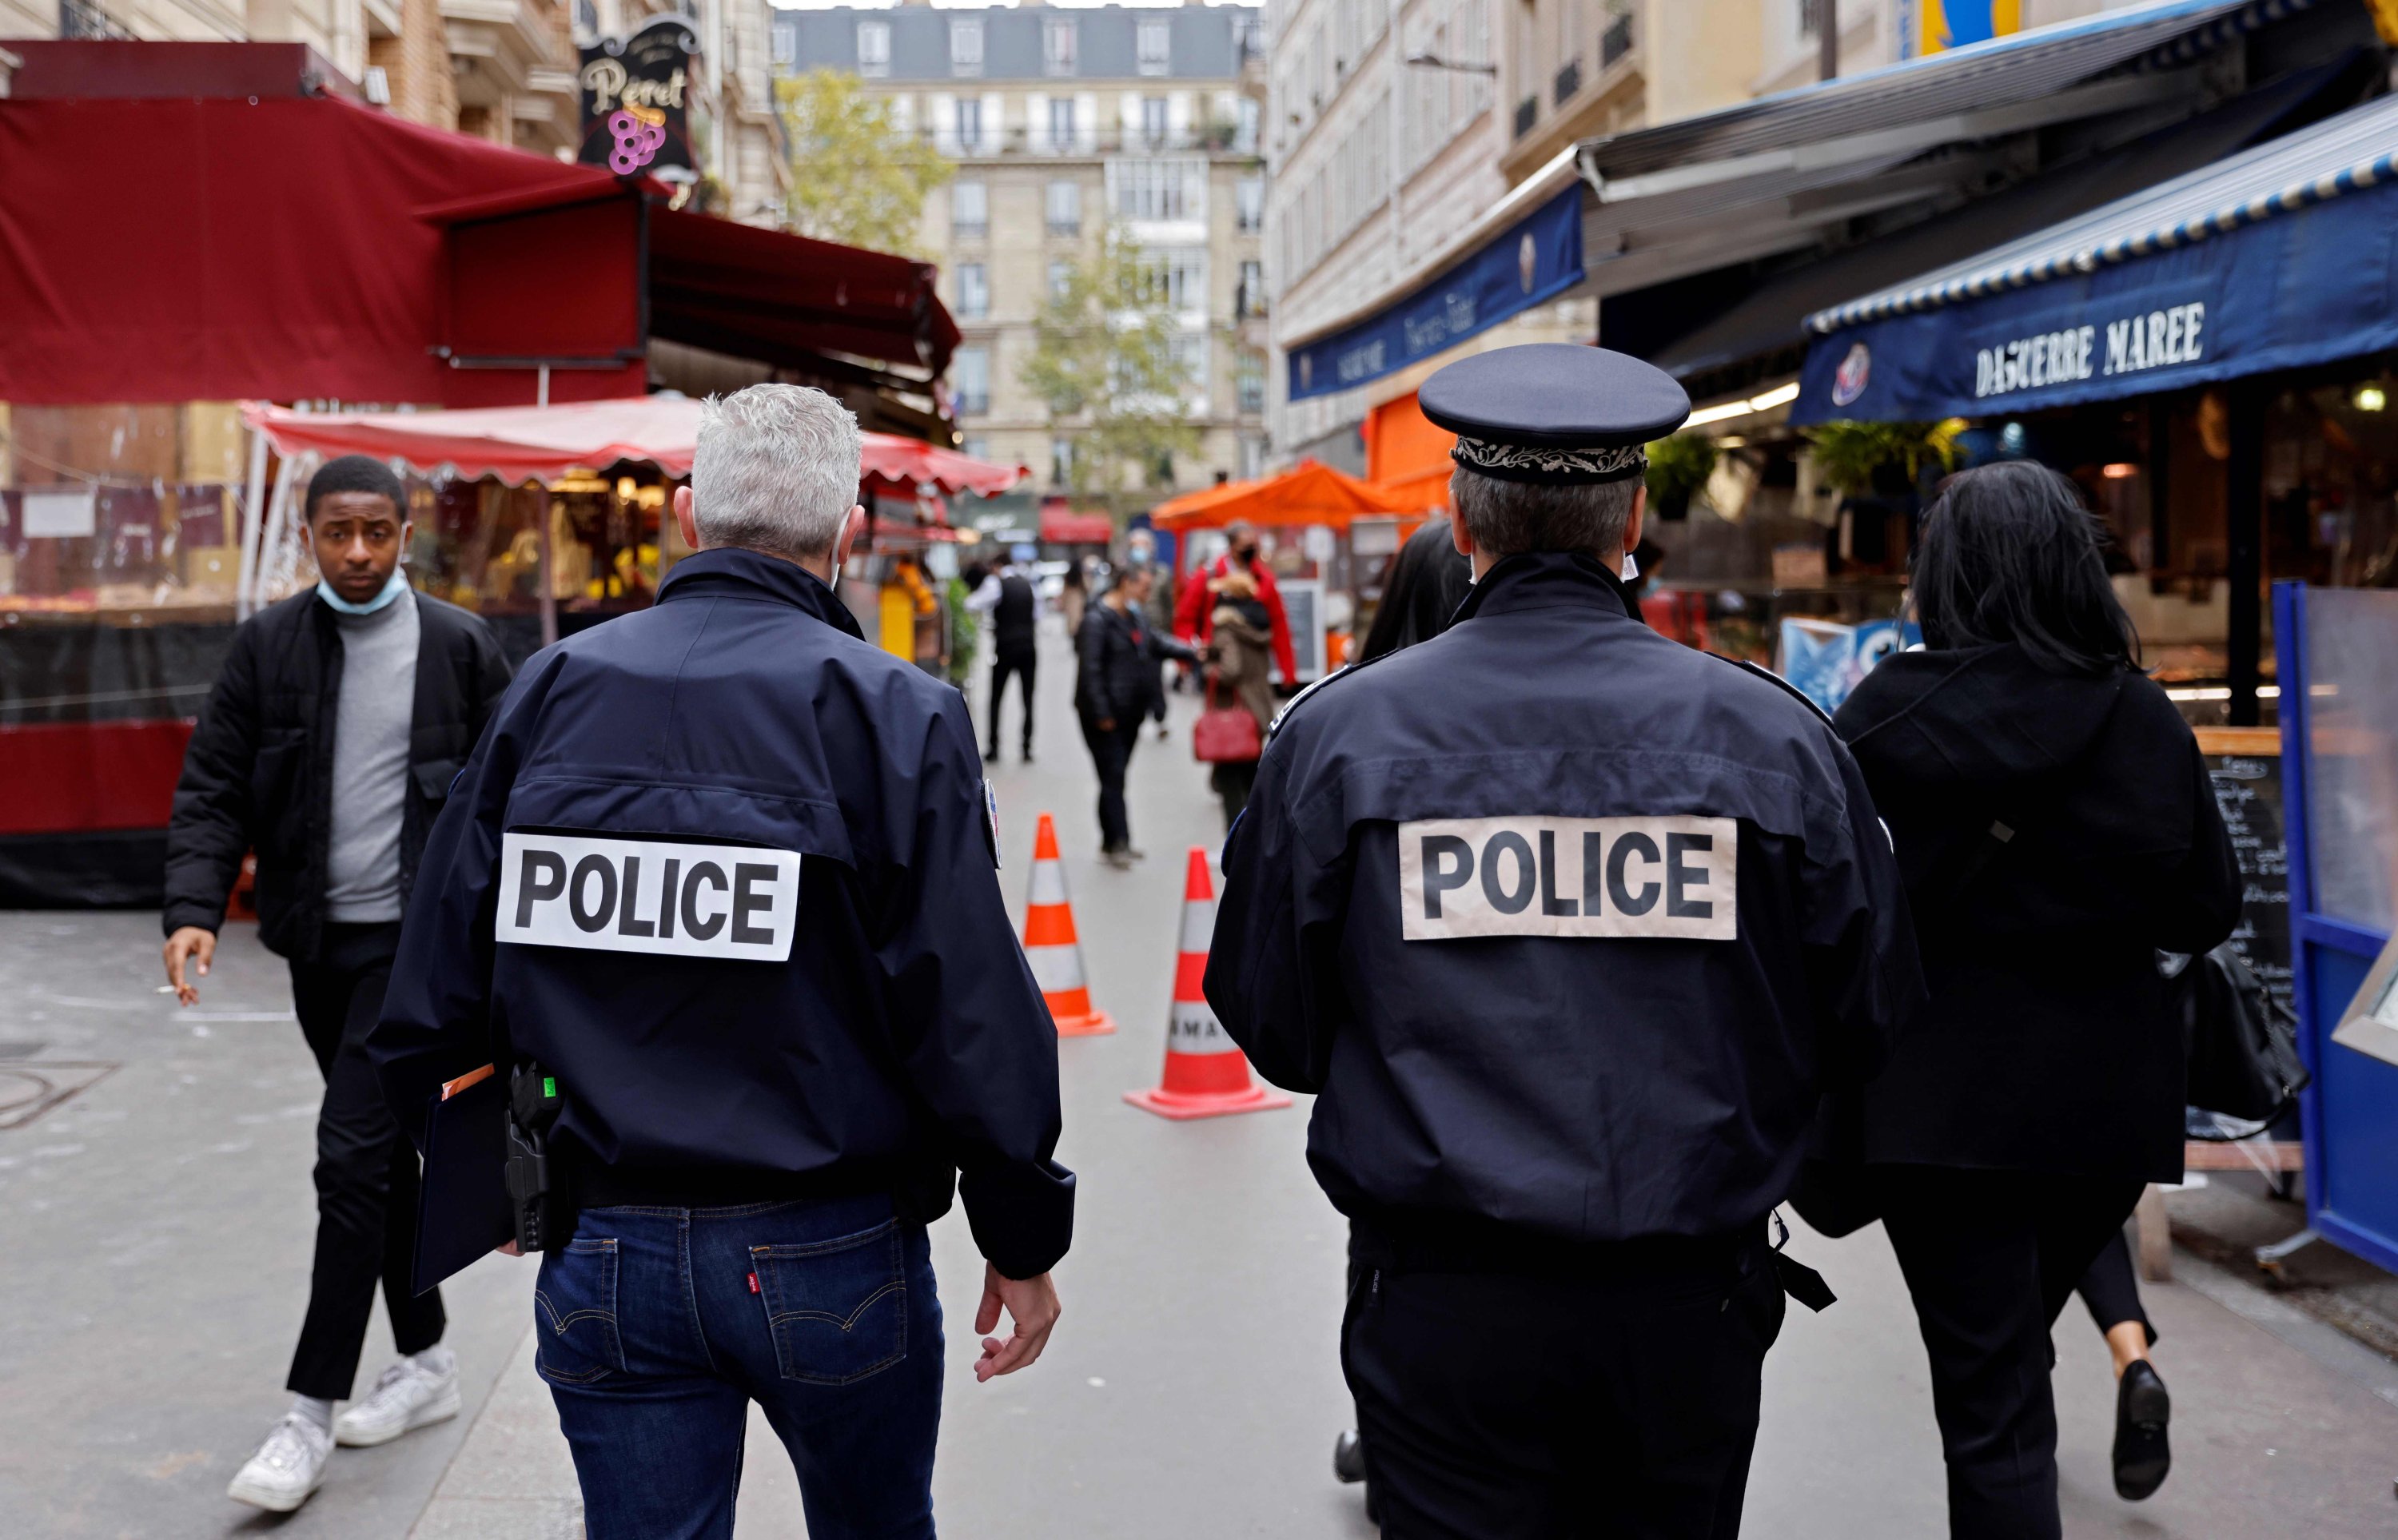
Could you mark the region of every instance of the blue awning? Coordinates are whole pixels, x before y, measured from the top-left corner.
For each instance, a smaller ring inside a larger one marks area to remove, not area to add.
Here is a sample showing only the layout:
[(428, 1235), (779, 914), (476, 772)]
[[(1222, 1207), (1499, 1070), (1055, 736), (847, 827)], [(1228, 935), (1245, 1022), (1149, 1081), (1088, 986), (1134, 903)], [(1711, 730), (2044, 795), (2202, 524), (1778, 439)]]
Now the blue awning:
[(1956, 264), (1810, 316), (1811, 345), (1792, 421), (1806, 423), (1843, 418), (1891, 421), (1987, 415), (2114, 399), (2365, 355), (2398, 345), (2398, 98), (2386, 98)]
[(1571, 288), (1583, 280), (1581, 183), (1577, 181), (1433, 277), (1375, 314), (1289, 351), (1287, 397), (1294, 401), (1354, 388), (1418, 363)]

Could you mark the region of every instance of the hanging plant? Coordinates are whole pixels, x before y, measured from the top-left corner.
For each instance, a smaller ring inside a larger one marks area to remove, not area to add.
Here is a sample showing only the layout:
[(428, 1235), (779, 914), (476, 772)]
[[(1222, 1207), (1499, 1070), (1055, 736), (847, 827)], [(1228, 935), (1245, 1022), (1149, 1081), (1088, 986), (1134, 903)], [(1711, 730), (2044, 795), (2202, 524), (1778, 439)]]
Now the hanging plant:
[(1684, 433), (1647, 445), (1649, 462), (1645, 482), (1660, 520), (1676, 521), (1686, 518), (1691, 500), (1706, 486), (1718, 464), (1719, 451), (1714, 440), (1699, 434)]
[(1837, 421), (1804, 430), (1822, 479), (1845, 497), (1859, 498), (1874, 495), (1886, 472), (1900, 473), (1907, 489), (1916, 485), (1927, 466), (1935, 466), (1944, 474), (1955, 470), (1959, 455), (1956, 438), (1966, 427), (1965, 420), (1953, 418), (1938, 422), (1892, 422)]

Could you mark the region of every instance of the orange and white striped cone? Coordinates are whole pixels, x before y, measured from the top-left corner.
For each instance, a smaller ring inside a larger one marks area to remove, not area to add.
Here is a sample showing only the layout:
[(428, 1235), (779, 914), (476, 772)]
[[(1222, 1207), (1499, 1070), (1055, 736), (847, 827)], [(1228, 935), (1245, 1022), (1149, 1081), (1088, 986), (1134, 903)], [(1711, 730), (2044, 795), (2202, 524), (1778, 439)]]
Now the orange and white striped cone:
[(1216, 903), (1206, 854), (1202, 848), (1191, 850), (1163, 1078), (1156, 1090), (1126, 1091), (1124, 1098), (1138, 1107), (1178, 1120), (1291, 1106), (1292, 1097), (1254, 1084), (1244, 1052), (1224, 1032), (1202, 988), (1216, 913)]
[(1109, 1035), (1116, 1030), (1112, 1018), (1092, 1007), (1052, 816), (1045, 811), (1039, 816), (1022, 944), (1032, 972), (1060, 1036)]

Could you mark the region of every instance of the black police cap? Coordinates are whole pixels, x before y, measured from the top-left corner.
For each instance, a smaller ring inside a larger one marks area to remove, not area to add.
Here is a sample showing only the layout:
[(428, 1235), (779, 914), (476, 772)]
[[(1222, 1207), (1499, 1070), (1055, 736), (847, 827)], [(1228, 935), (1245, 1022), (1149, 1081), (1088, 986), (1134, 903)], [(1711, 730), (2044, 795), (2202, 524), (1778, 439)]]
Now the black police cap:
[(1614, 481), (1644, 473), (1644, 445), (1675, 432), (1691, 414), (1690, 396), (1673, 378), (1644, 361), (1600, 348), (1567, 343), (1532, 343), (1485, 352), (1447, 366), (1429, 378), (1419, 390), (1419, 405), (1429, 421), (1460, 435), (1451, 457), (1461, 466), (1499, 479), (1552, 484)]

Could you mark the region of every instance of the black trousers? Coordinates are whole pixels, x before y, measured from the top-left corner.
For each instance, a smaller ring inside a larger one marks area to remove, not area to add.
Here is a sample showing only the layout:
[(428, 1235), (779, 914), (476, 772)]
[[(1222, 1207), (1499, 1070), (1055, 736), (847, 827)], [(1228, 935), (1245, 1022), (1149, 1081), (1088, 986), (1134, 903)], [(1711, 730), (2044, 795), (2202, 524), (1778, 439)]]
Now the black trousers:
[(2138, 1180), (1922, 1167), (1874, 1168), (1885, 1225), (1908, 1286), (1928, 1355), (1947, 1466), (1951, 1540), (2054, 1540), (2060, 1535), (2050, 1329), (2111, 1235), (2119, 1236), (2144, 1185)]
[(1785, 1300), (1763, 1243), (1704, 1265), (1644, 1265), (1601, 1279), (1405, 1270), (1357, 1263), (1342, 1337), (1343, 1366), (1355, 1403), (1367, 1474), (1384, 1540), (1731, 1540), (1737, 1535), (1759, 1413), (1761, 1364), (1784, 1320)]
[(1258, 760), (1219, 763), (1212, 767), (1210, 776), (1212, 786), (1221, 799), (1227, 830), (1243, 812), (1253, 789), (1258, 771)]
[(1085, 714), (1082, 717), (1082, 729), (1100, 783), (1098, 805), (1103, 852), (1129, 849), (1130, 837), (1125, 792), (1125, 783), (1130, 759), (1137, 745), (1142, 720), (1117, 718), (1112, 729), (1101, 729), (1097, 718)]
[(380, 1014), (401, 926), (396, 924), (327, 926), (319, 961), (291, 964), (296, 1013), (328, 1086), (318, 1119), (315, 1181), (318, 1200), (318, 1221), (309, 1301), (287, 1387), (297, 1394), (339, 1400), (350, 1398), (379, 1279), (399, 1354), (415, 1354), (439, 1342), (447, 1323), (438, 1291), (416, 1296), (411, 1283), (419, 1192), (419, 1157), (391, 1114), (364, 1050), (364, 1038)]
[(1032, 747), (1037, 655), (1033, 650), (1016, 651), (994, 651), (989, 698), (989, 753), (995, 757), (1000, 748), (1002, 703), (1011, 675), (1017, 676), (1023, 715), (1021, 744), (1023, 753), (1029, 757)]
[(2147, 1315), (2140, 1296), (2128, 1239), (2121, 1227), (2106, 1242), (2076, 1288), (2102, 1334), (2118, 1325), (2134, 1322), (2140, 1324), (2149, 1346), (2156, 1344), (2159, 1335)]

